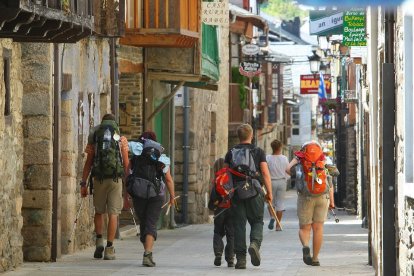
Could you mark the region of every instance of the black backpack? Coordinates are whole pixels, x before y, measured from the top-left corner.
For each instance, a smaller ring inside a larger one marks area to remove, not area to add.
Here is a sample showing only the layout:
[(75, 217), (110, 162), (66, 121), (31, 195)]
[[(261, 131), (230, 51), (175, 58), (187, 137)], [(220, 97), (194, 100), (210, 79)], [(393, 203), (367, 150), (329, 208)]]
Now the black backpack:
[(141, 155), (134, 155), (131, 161), (132, 174), (128, 177), (127, 184), (127, 192), (133, 197), (135, 197), (147, 199), (159, 195), (161, 191), (162, 186), (165, 181), (165, 175), (163, 172), (164, 164), (158, 160), (163, 149), (160, 144), (154, 141), (148, 139), (144, 141), (144, 147)]

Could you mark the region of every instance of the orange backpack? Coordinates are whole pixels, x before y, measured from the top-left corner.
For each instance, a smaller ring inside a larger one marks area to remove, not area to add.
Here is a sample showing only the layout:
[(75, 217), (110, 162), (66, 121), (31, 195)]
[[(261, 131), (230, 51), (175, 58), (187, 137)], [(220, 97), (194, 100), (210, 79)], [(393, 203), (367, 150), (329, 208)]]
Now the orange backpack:
[(296, 154), (299, 158), (301, 164), (303, 168), (304, 178), (304, 184), (303, 191), (299, 191), (308, 195), (315, 196), (321, 195), (329, 192), (329, 186), (327, 183), (327, 177), (325, 169), (325, 157), (323, 153), (322, 148), (316, 143), (310, 143), (303, 147), (301, 152)]

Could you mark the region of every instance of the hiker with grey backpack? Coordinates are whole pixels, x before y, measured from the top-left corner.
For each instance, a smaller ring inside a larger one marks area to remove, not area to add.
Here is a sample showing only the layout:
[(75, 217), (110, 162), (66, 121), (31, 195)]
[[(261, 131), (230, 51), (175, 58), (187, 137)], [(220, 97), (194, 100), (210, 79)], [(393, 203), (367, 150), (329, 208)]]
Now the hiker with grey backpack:
[(159, 218), (167, 189), (169, 193), (169, 203), (171, 207), (175, 204), (174, 183), (170, 173), (169, 164), (170, 166), (170, 160), (166, 155), (162, 153), (164, 149), (156, 140), (156, 136), (154, 132), (148, 131), (142, 134), (137, 142), (130, 142), (132, 154), (131, 167), (132, 171), (127, 180), (127, 190), (133, 201), (134, 210), (140, 222), (140, 240), (144, 247), (144, 251), (142, 265), (148, 267), (153, 267), (157, 264), (154, 262), (152, 252), (154, 243), (157, 238), (157, 222)]
[[(123, 186), (122, 178), (129, 174), (128, 141), (124, 136), (120, 136), (120, 132), (113, 114), (107, 114), (103, 116), (101, 124), (92, 129), (88, 137), (88, 143), (85, 150), (87, 157), (83, 170), (82, 179), (80, 184), (81, 188), (81, 196), (85, 198), (88, 194), (88, 188), (86, 184), (89, 175), (93, 178), (94, 188), (94, 193), (93, 202), (95, 210), (94, 220), (96, 237), (96, 247), (93, 258), (111, 260), (115, 259), (115, 251), (113, 243), (118, 225), (118, 216), (121, 212), (123, 204), (122, 193)], [(103, 230), (104, 218), (104, 214), (108, 214), (107, 237), (107, 243), (104, 248)]]
[[(272, 201), (272, 190), (269, 171), (264, 151), (252, 144), (253, 134), (253, 128), (248, 124), (243, 124), (238, 127), (237, 132), (239, 140), (239, 144), (229, 150), (225, 157), (225, 166), (237, 172), (233, 177), (234, 192), (231, 202), (231, 214), (233, 218), (234, 232), (234, 251), (237, 261), (234, 269), (246, 269), (246, 253), (247, 249), (246, 242), (246, 224), (248, 221), (251, 227), (250, 238), (250, 244), (248, 249), (251, 259), (251, 263), (255, 266), (259, 266), (261, 262), (260, 252), (259, 252), (263, 237), (264, 200)], [(263, 192), (262, 187), (263, 183), (267, 191), (266, 196)]]

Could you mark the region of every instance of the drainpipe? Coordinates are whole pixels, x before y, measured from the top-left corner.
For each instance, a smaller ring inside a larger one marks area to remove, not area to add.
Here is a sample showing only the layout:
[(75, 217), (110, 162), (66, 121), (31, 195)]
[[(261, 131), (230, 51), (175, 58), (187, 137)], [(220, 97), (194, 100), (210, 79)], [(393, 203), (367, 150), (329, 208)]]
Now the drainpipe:
[(394, 156), (398, 156), (396, 152), (395, 143), (395, 76), (394, 53), (394, 25), (395, 23), (394, 10), (385, 10), (385, 49), (384, 53), (385, 61), (383, 65), (382, 76), (382, 90), (380, 90), (382, 102), (382, 137), (383, 159), (381, 170), (381, 178), (383, 187), (382, 196), (382, 251), (382, 261), (383, 275), (397, 275), (397, 241), (396, 230), (397, 224), (395, 212), (396, 212), (396, 179), (395, 160)]
[(188, 221), (188, 190), (189, 182), (188, 184), (189, 164), (189, 113), (190, 109), (189, 100), (189, 94), (188, 87), (184, 87), (184, 94), (183, 98), (184, 102), (184, 107), (183, 105), (184, 111), (183, 118), (184, 122), (184, 126), (183, 149), (183, 157), (184, 162), (183, 167), (184, 165), (183, 172), (183, 180), (182, 203), (182, 222), (187, 225)]
[(51, 251), (51, 261), (55, 262), (61, 253), (61, 248), (60, 244), (61, 236), (61, 228), (60, 221), (61, 211), (59, 202), (60, 194), (60, 181), (61, 165), (60, 160), (61, 146), (60, 141), (61, 109), (60, 78), (59, 55), (59, 44), (54, 43), (54, 72), (53, 76), (54, 88), (53, 94), (54, 92), (53, 127), (53, 166), (52, 189), (52, 231), (51, 244), (52, 242)]
[[(174, 101), (173, 99), (170, 103), (170, 140), (170, 156), (171, 160), (170, 171), (172, 178), (175, 179), (175, 168), (174, 164), (175, 156), (175, 130), (176, 132), (175, 125), (175, 106)], [(169, 228), (173, 229), (177, 227), (175, 220), (175, 209), (171, 207)]]
[(110, 49), (110, 67), (111, 89), (111, 110), (112, 114), (114, 114), (116, 118), (116, 121), (119, 122), (119, 92), (118, 71), (118, 64), (116, 58), (116, 38), (111, 38), (109, 39)]

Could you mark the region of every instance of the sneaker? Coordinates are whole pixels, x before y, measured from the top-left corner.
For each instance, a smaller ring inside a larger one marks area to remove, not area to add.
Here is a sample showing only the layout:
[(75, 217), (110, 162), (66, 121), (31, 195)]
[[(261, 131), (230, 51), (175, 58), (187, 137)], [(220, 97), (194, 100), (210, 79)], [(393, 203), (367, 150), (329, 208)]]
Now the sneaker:
[(94, 258), (99, 259), (101, 259), (103, 256), (103, 254), (102, 254), (104, 250), (104, 242), (103, 238), (96, 238), (96, 248), (94, 254)]
[(308, 246), (304, 246), (302, 249), (303, 255), (303, 259), (304, 263), (308, 265), (312, 265), (312, 257), (310, 255), (310, 248)]
[(251, 259), (251, 263), (255, 266), (260, 266), (260, 261), (261, 261), (259, 249), (256, 243), (252, 242), (249, 247), (248, 251), (250, 255)]
[(268, 229), (271, 230), (275, 227), (274, 226), (275, 219), (271, 218), (268, 226)]
[(143, 258), (142, 265), (148, 267), (155, 267), (156, 263), (153, 261), (152, 256), (152, 252), (148, 253), (144, 253)]
[(109, 246), (111, 247), (105, 247), (104, 258), (104, 260), (115, 260), (115, 250), (113, 246)]
[(214, 265), (217, 266), (221, 266), (221, 256), (216, 256), (214, 260)]
[(246, 269), (246, 259), (244, 258), (240, 259), (237, 259), (237, 262), (235, 266), (235, 269)]

